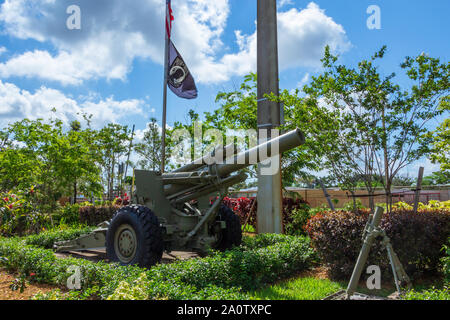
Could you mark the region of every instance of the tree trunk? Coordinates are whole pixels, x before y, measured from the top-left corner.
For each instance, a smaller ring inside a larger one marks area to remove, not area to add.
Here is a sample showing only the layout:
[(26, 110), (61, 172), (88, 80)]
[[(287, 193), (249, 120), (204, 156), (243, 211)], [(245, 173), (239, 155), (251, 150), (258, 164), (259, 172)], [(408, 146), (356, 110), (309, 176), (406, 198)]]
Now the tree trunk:
[(392, 201), (391, 188), (391, 181), (389, 175), (389, 162), (387, 146), (387, 135), (386, 131), (385, 114), (384, 106), (383, 105), (382, 116), (382, 123), (384, 136), (383, 139), (384, 165), (385, 163), (385, 182), (386, 204), (386, 210), (388, 214), (391, 210)]
[(73, 195), (73, 204), (76, 204), (77, 200), (77, 184), (76, 179), (73, 185), (73, 189), (74, 187), (73, 192), (74, 192)]
[(374, 193), (373, 190), (369, 190), (369, 205), (371, 212), (374, 212), (375, 208), (374, 199), (374, 195), (373, 197)]
[(114, 191), (114, 176), (115, 162), (115, 158), (113, 154), (112, 159), (112, 161), (110, 177), (110, 189), (109, 200), (112, 201), (114, 197), (113, 195)]

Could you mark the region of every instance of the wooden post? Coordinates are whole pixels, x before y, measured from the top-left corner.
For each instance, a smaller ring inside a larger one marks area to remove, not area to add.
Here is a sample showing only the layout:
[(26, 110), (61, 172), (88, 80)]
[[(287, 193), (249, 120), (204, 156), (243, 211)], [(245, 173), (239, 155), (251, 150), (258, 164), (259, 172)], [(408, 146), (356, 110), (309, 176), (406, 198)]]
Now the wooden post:
[(322, 180), (320, 179), (318, 179), (318, 181), (320, 184), (322, 188), (324, 194), (326, 198), (330, 208), (333, 211), (335, 211), (334, 205), (331, 200), (330, 196), (327, 191), (324, 185)]
[(420, 167), (419, 169), (419, 173), (417, 183), (415, 192), (414, 207), (414, 213), (417, 213), (419, 200), (420, 196), (421, 187), (424, 171), (424, 167)]

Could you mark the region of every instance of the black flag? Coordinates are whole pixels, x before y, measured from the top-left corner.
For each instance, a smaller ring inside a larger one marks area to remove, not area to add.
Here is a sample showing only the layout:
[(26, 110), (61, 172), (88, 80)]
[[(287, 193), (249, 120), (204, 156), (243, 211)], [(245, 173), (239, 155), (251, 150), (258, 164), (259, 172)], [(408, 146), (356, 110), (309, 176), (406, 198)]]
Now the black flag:
[(197, 98), (198, 92), (193, 78), (183, 59), (175, 47), (171, 40), (170, 42), (169, 56), (168, 67), (168, 85), (172, 92), (179, 97), (187, 99), (193, 99)]

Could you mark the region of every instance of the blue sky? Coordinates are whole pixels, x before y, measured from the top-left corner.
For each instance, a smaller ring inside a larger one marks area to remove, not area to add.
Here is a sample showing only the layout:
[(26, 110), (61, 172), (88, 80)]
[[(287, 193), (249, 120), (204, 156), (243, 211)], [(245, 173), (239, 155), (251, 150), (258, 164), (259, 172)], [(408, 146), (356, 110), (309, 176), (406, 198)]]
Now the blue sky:
[[(58, 116), (68, 121), (75, 119), (80, 112), (93, 113), (95, 125), (100, 126), (110, 121), (136, 126), (141, 133), (151, 116), (161, 120), (163, 65), (162, 67), (164, 0), (135, 0), (131, 2), (120, 0), (5, 0), (0, 3), (0, 127), (24, 117), (51, 117), (50, 109), (56, 107)], [(370, 56), (384, 45), (389, 47), (380, 69), (384, 73), (399, 72), (399, 65), (406, 55), (414, 56), (424, 52), (448, 62), (450, 52), (449, 27), (450, 2), (446, 0), (417, 1), (405, 0), (317, 0), (313, 1), (295, 0), (278, 0), (280, 68), (280, 88), (295, 89), (320, 71), (320, 60), (324, 45), (329, 44), (345, 63), (351, 65)], [(189, 108), (201, 113), (218, 108), (214, 101), (218, 91), (231, 90), (240, 84), (244, 75), (256, 69), (255, 43), (256, 0), (173, 0), (174, 20), (173, 40), (194, 75), (200, 93), (197, 100), (180, 100), (169, 91), (168, 104), (168, 122), (184, 121)], [(68, 30), (66, 26), (68, 15), (65, 10), (71, 5), (78, 5), (81, 11), (81, 30)], [(381, 11), (381, 30), (369, 30), (366, 22), (370, 15), (366, 12), (369, 5), (377, 5)], [(408, 169), (415, 175), (418, 163)], [(406, 84), (405, 79), (399, 76), (399, 83)]]

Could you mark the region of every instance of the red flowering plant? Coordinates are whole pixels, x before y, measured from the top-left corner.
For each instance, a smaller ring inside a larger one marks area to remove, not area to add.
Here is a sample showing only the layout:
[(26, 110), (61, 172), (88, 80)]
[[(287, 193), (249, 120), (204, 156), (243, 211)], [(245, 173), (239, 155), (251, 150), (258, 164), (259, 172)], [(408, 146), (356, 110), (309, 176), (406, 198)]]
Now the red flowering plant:
[[(306, 221), (305, 219), (309, 217), (308, 213), (310, 208), (308, 203), (300, 198), (293, 199), (291, 198), (283, 198), (283, 225), (287, 234), (296, 235), (302, 234), (302, 230), (301, 228)], [(257, 223), (257, 202), (256, 198), (248, 198), (244, 197), (238, 198), (234, 198), (224, 197), (223, 204), (233, 210), (235, 214), (239, 216), (242, 225), (247, 224), (256, 229)], [(298, 216), (301, 214), (300, 219)]]
[(15, 192), (11, 191), (7, 193), (0, 193), (0, 234), (8, 236), (16, 234), (22, 234), (26, 232), (34, 232), (41, 227), (43, 217), (40, 213), (36, 211), (33, 198), (35, 191), (33, 187), (28, 191), (17, 191)]
[(123, 196), (123, 197), (116, 196), (115, 200), (113, 201), (113, 205), (124, 206), (131, 204), (130, 203), (130, 197), (129, 197), (126, 192)]
[(23, 200), (19, 199), (17, 195), (11, 192), (6, 193), (1, 193), (0, 196), (1, 200), (0, 201), (0, 234), (4, 234), (7, 235), (11, 234), (18, 224), (21, 219), (20, 214), (18, 214), (19, 209), (23, 204)]

